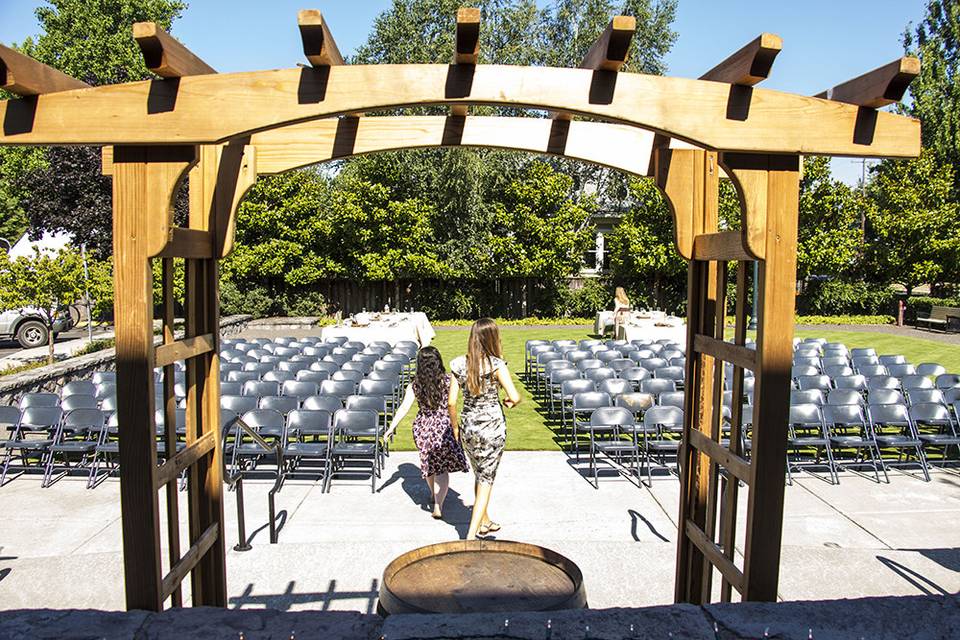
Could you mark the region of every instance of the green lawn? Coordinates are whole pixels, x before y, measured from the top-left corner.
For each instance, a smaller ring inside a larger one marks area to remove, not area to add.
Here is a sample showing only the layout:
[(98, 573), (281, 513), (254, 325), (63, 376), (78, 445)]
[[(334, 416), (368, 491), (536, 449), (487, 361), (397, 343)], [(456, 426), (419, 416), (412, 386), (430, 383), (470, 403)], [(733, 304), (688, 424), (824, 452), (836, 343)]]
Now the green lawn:
[[(523, 350), (525, 341), (532, 339), (581, 339), (589, 337), (589, 329), (530, 329), (505, 327), (501, 329), (505, 357), (524, 400), (518, 407), (507, 411), (507, 448), (513, 450), (559, 450), (554, 433), (546, 424), (544, 416), (538, 411), (539, 407), (520, 379), (523, 369)], [(903, 354), (911, 363), (938, 362), (951, 371), (960, 371), (960, 347), (925, 339), (904, 338), (890, 334), (843, 331), (804, 330), (796, 332), (798, 337), (822, 337), (834, 342), (843, 342), (849, 347), (874, 347), (879, 354)], [(433, 344), (441, 351), (446, 366), (455, 357), (465, 353), (469, 329), (439, 330)], [(414, 450), (411, 430), (412, 419), (415, 415), (415, 408), (399, 427), (393, 447), (397, 450)]]

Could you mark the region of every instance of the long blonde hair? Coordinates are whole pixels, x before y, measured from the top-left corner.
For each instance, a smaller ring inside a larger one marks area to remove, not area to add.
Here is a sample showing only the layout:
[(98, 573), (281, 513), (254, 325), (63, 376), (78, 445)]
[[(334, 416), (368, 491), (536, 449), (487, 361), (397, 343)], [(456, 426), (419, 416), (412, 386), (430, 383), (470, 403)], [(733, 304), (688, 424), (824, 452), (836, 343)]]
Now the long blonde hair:
[(615, 292), (615, 300), (624, 306), (629, 307), (630, 303), (629, 299), (623, 287), (616, 287)]
[(481, 318), (472, 325), (468, 341), (468, 347), (466, 360), (467, 378), (467, 389), (471, 396), (480, 396), (485, 390), (483, 378), (484, 368), (492, 357), (502, 358), (502, 348), (498, 326), (491, 318)]

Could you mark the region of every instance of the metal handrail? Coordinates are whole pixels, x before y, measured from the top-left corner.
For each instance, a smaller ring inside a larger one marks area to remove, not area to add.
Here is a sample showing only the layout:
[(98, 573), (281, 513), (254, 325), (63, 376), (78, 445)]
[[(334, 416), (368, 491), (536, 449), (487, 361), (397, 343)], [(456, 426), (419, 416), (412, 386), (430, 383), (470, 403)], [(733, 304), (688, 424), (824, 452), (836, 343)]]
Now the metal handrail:
[[(270, 538), (271, 544), (276, 544), (278, 540), (275, 511), (275, 495), (281, 488), (283, 481), (282, 469), (283, 455), (283, 444), (279, 441), (272, 446), (256, 431), (244, 422), (241, 417), (237, 417), (234, 422), (237, 432), (236, 442), (241, 431), (250, 437), (259, 446), (267, 452), (273, 451), (276, 455), (277, 469), (277, 478), (273, 487), (268, 494), (268, 507)], [(243, 491), (242, 484), (242, 472), (238, 470), (233, 474), (227, 473), (225, 456), (224, 458), (224, 475), (225, 481), (231, 489), (236, 487), (237, 495), (238, 525), (239, 543), (233, 548), (237, 551), (246, 551), (252, 548), (246, 538)]]

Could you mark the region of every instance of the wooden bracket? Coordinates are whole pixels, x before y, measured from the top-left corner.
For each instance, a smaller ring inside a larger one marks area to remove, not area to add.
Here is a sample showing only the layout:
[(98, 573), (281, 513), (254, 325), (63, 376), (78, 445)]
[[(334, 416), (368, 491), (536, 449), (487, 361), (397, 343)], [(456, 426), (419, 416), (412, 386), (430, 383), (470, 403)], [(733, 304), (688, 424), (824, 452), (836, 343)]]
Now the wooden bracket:
[(664, 194), (673, 214), (676, 246), (681, 256), (688, 260), (694, 259), (694, 238), (704, 233), (702, 222), (705, 218), (705, 208), (718, 208), (719, 171), (716, 153), (697, 149), (656, 149), (654, 172), (656, 183)]

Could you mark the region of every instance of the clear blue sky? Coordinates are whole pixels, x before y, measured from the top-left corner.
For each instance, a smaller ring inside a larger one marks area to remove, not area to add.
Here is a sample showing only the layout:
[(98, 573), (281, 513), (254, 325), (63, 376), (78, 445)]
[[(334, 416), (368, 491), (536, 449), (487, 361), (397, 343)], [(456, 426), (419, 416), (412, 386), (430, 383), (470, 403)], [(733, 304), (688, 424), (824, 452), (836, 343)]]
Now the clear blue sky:
[[(764, 87), (810, 95), (901, 56), (900, 36), (908, 23), (918, 21), (923, 15), (924, 0), (680, 0), (675, 28), (680, 36), (668, 59), (670, 75), (696, 77), (765, 30), (782, 36), (785, 44)], [(328, 19), (342, 53), (349, 54), (366, 39), (375, 16), (391, 4), (389, 0), (189, 0), (190, 7), (174, 26), (175, 35), (220, 72), (291, 67), (303, 59), (296, 27), (296, 13), (299, 8), (319, 8)], [(18, 42), (39, 30), (32, 11), (44, 3), (37, 0), (0, 0), (0, 43)], [(860, 175), (860, 164), (850, 160), (836, 159), (833, 170), (845, 181), (854, 182)]]

